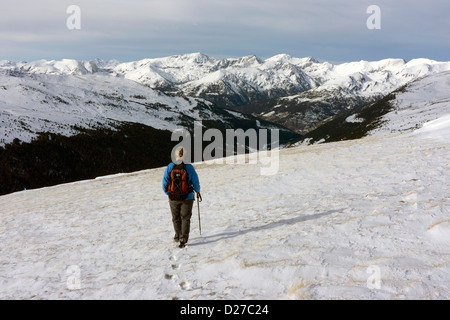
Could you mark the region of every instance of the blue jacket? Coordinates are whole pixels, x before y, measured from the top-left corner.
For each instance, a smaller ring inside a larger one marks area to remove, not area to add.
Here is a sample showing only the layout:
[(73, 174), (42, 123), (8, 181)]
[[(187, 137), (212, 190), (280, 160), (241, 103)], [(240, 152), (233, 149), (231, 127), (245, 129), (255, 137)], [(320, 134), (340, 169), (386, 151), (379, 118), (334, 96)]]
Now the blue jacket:
[[(188, 174), (189, 181), (188, 181), (190, 186), (192, 186), (196, 193), (200, 192), (200, 185), (198, 176), (194, 168), (191, 164), (186, 164), (186, 170)], [(170, 163), (167, 167), (165, 171), (162, 183), (162, 188), (166, 195), (168, 195), (168, 191), (167, 191), (169, 183), (169, 179), (171, 171), (175, 164), (174, 163)], [(194, 198), (194, 194), (192, 191), (185, 200), (193, 200)]]

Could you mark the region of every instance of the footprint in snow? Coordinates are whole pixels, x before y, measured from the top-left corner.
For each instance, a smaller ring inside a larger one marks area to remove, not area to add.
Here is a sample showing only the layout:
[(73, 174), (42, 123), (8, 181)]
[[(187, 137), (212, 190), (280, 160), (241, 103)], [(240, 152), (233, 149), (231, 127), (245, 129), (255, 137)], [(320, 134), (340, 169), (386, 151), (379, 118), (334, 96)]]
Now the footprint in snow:
[(179, 283), (180, 288), (183, 290), (189, 290), (190, 288), (190, 283), (186, 281), (183, 281)]
[(180, 267), (180, 266), (177, 262), (176, 264), (177, 259), (175, 255), (171, 255), (173, 256), (170, 256), (169, 260), (173, 262), (172, 263), (171, 266), (170, 271), (166, 271), (164, 277), (164, 278), (169, 280), (174, 279), (175, 279), (178, 277), (177, 275), (172, 273), (172, 271), (175, 271), (179, 269)]
[(177, 275), (175, 274), (165, 273), (165, 276), (164, 274), (165, 279), (171, 280), (177, 278)]

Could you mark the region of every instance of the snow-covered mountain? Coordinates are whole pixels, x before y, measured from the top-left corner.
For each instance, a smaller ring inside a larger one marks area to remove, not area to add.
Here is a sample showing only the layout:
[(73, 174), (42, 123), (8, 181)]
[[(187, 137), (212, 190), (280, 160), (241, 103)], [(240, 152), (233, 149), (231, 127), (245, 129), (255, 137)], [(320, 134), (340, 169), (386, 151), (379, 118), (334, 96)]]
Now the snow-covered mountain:
[[(189, 96), (201, 97), (210, 101), (215, 102), (218, 106), (227, 107), (237, 106), (278, 96), (282, 96), (308, 90), (316, 84), (304, 73), (301, 67), (290, 63), (283, 63), (278, 60), (263, 60), (255, 56), (250, 56), (239, 58), (217, 59), (197, 53), (193, 54), (154, 59), (148, 59), (130, 63), (118, 64), (112, 71), (125, 77), (148, 85), (152, 87), (167, 90), (180, 91)], [(306, 63), (310, 59), (299, 59)]]
[[(234, 106), (242, 105), (246, 102), (255, 102), (268, 98), (281, 97), (294, 94), (290, 99), (296, 99), (295, 95), (311, 90), (310, 94), (324, 92), (338, 92), (343, 94), (366, 97), (385, 95), (411, 81), (427, 74), (450, 70), (450, 62), (439, 62), (427, 59), (417, 59), (407, 62), (400, 59), (388, 59), (371, 62), (365, 61), (345, 63), (334, 65), (327, 62), (320, 62), (311, 57), (305, 58), (297, 58), (282, 54), (264, 60), (254, 56), (238, 58), (216, 59), (199, 53), (191, 54), (144, 60), (128, 63), (122, 63), (108, 69), (111, 73), (157, 88), (171, 87), (189, 96), (200, 97), (207, 99), (215, 99), (211, 96), (230, 97), (234, 95), (240, 99)], [(227, 104), (222, 106), (231, 106)]]
[[(258, 128), (256, 119), (236, 112), (224, 110), (203, 99), (180, 96), (170, 96), (131, 80), (120, 77), (113, 77), (99, 70), (93, 63), (83, 63), (75, 61), (54, 62), (49, 69), (47, 63), (36, 63), (32, 65), (22, 66), (17, 70), (3, 70), (0, 74), (0, 146), (11, 142), (16, 138), (22, 141), (29, 142), (41, 132), (50, 132), (71, 135), (78, 133), (80, 128), (114, 128), (128, 122), (139, 123), (160, 130), (174, 130), (181, 127), (193, 128), (193, 121), (198, 120), (220, 123), (225, 127), (234, 127), (233, 122), (245, 120), (254, 122), (254, 128)], [(257, 122), (264, 128), (264, 121)]]
[(296, 58), (283, 53), (267, 59), (250, 56), (235, 58), (218, 59), (198, 53), (120, 63), (116, 61), (78, 61), (74, 60), (48, 61), (42, 60), (28, 63), (5, 61), (0, 62), (0, 69), (34, 74), (79, 75), (98, 73), (131, 80), (170, 94), (176, 94), (205, 99), (220, 107), (235, 107), (240, 111), (252, 114), (282, 125), (303, 134), (314, 128), (323, 121), (339, 113), (377, 100), (387, 94), (413, 80), (425, 75), (450, 70), (450, 62), (441, 62), (425, 59), (417, 59), (407, 62), (400, 59), (387, 59), (373, 62), (365, 61), (353, 62), (333, 65), (327, 62), (320, 62), (311, 57), (305, 58)]
[[(330, 140), (334, 135), (331, 120), (375, 101), (382, 105), (384, 100), (379, 99), (412, 81), (428, 75), (443, 74), (450, 69), (450, 63), (419, 59), (406, 62), (395, 58), (374, 62), (356, 62), (334, 65), (309, 58), (296, 58), (286, 55), (278, 55), (264, 60), (251, 56), (240, 58), (216, 59), (199, 53), (123, 63), (97, 60), (89, 61), (70, 60), (22, 62), (0, 61), (0, 147), (18, 140), (7, 152), (0, 153), (4, 172), (2, 186), (10, 188), (4, 192), (45, 185), (51, 181), (55, 183), (87, 178), (101, 174), (133, 170), (164, 163), (170, 141), (170, 132), (181, 127), (192, 129), (194, 120), (202, 120), (206, 128), (255, 128), (279, 128), (282, 143), (299, 136), (285, 127), (303, 133), (316, 129), (310, 141)], [(250, 102), (255, 103), (239, 107), (241, 111), (254, 114), (251, 116), (221, 108)], [(76, 141), (55, 136), (55, 134), (73, 137)], [(431, 82), (440, 82), (443, 78), (430, 78)], [(346, 121), (340, 132), (352, 122)], [(93, 169), (87, 175), (83, 168)], [(30, 175), (27, 170), (34, 170), (36, 174)], [(21, 146), (20, 141), (32, 144)], [(32, 143), (38, 136), (42, 140)], [(98, 165), (89, 167), (89, 162)], [(78, 170), (73, 170), (76, 163)]]
[(6, 60), (0, 61), (0, 70), (8, 70), (12, 72), (19, 73), (39, 74), (62, 75), (80, 75), (96, 73), (101, 71), (97, 65), (108, 65), (107, 62), (102, 62), (101, 60), (91, 61), (81, 61), (70, 59), (63, 59), (61, 60), (41, 60), (30, 62), (20, 62), (16, 63), (11, 61)]
[(315, 80), (318, 85), (312, 89), (287, 97), (282, 97), (256, 102), (250, 105), (240, 106), (236, 110), (244, 111), (273, 122), (281, 124), (302, 134), (306, 133), (321, 125), (326, 121), (339, 114), (376, 101), (409, 82), (424, 76), (450, 70), (450, 62), (438, 62), (426, 59), (416, 59), (408, 62), (398, 59), (387, 59), (380, 61), (372, 62), (362, 61), (333, 65), (325, 62), (312, 64), (303, 69), (308, 76)]
[[(67, 59), (59, 61), (49, 61), (41, 60), (28, 63), (24, 62), (16, 63), (9, 61), (0, 61), (0, 68), (30, 73), (83, 75), (90, 73), (106, 73), (132, 80), (158, 90), (206, 99), (222, 107), (228, 107), (246, 104), (263, 99), (297, 93), (309, 89), (316, 84), (297, 66), (291, 63), (282, 63), (276, 59), (264, 61), (254, 56), (225, 59), (217, 59), (199, 53), (180, 55), (122, 63), (115, 61), (79, 61)], [(306, 63), (311, 59), (297, 59)]]
[(280, 144), (299, 136), (283, 127), (254, 117), (218, 107), (206, 100), (179, 95), (170, 95), (123, 77), (113, 76), (92, 62), (82, 62), (71, 60), (50, 62), (40, 61), (28, 64), (1, 62), (0, 79), (0, 194), (5, 193), (83, 179), (111, 173), (128, 172), (162, 165), (169, 161), (171, 148), (178, 142), (172, 142), (171, 135), (176, 129), (187, 129), (192, 133), (195, 121), (201, 121), (204, 130), (214, 128), (224, 131), (229, 128), (251, 129), (279, 129)]
[(366, 136), (373, 136), (412, 131), (421, 128), (423, 124), (450, 115), (450, 70), (438, 73), (430, 74), (410, 82), (389, 94), (382, 99), (374, 103), (362, 106), (353, 110), (339, 114), (321, 126), (305, 135), (301, 140), (311, 143), (336, 141), (359, 138)]

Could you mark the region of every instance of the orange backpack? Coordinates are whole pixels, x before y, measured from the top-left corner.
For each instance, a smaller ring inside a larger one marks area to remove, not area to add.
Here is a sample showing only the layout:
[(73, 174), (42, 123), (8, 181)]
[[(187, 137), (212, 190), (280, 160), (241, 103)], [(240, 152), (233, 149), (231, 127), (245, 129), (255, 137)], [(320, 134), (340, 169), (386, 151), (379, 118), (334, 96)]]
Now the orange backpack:
[(169, 176), (169, 180), (168, 191), (170, 200), (180, 201), (185, 200), (190, 192), (192, 192), (192, 188), (189, 185), (189, 179), (185, 164), (183, 163), (174, 166)]

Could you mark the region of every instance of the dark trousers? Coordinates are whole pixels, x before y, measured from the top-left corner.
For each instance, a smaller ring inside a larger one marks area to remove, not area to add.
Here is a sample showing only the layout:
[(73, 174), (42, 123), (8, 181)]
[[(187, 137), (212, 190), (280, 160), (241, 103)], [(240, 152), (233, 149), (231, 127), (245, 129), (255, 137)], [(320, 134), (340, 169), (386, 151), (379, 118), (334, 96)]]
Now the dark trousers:
[(192, 214), (192, 211), (194, 200), (189, 200), (179, 201), (169, 200), (170, 207), (172, 215), (172, 220), (175, 232), (175, 240), (178, 236), (179, 241), (182, 242), (187, 243), (189, 238), (190, 228), (190, 222)]

